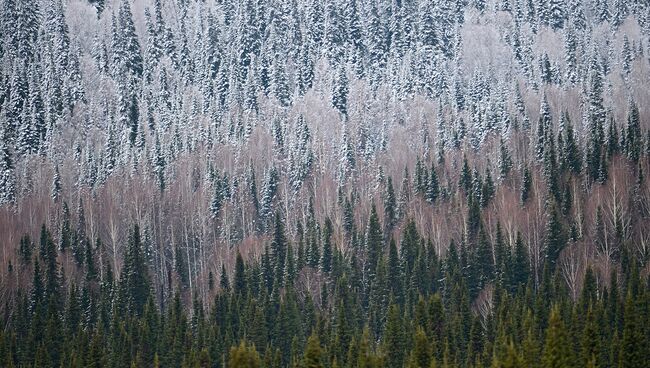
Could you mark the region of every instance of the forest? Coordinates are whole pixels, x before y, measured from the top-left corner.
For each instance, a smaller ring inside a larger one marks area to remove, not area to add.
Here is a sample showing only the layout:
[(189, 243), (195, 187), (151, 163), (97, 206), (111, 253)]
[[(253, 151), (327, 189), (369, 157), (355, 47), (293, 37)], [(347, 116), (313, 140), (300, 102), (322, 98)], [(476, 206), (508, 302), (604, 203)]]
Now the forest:
[(209, 367), (294, 368), (647, 367), (650, 361), (650, 49), (650, 2), (639, 0), (0, 0), (0, 367)]

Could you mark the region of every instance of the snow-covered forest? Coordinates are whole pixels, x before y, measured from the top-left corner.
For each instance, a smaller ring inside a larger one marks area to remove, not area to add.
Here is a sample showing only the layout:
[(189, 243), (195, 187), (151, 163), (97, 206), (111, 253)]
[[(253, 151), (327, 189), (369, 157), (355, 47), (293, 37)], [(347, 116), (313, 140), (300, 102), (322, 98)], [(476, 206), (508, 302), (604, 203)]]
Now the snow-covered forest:
[[(538, 338), (541, 355), (549, 317), (573, 326), (571, 307), (591, 296), (600, 303), (620, 285), (618, 313), (623, 313), (626, 293), (640, 300), (639, 310), (650, 310), (650, 186), (646, 177), (650, 169), (650, 4), (642, 0), (101, 0), (0, 0), (0, 295), (4, 335), (0, 332), (0, 364), (69, 366), (71, 348), (39, 360), (38, 343), (28, 355), (21, 354), (20, 317), (39, 315), (34, 303), (61, 293), (59, 313), (41, 312), (65, 325), (72, 292), (95, 322), (76, 322), (90, 340), (101, 321), (116, 334), (112, 321), (126, 311), (140, 317), (149, 306), (163, 314), (176, 302), (191, 319), (227, 304), (222, 297), (265, 315), (269, 330), (260, 341), (251, 340), (246, 324), (219, 337), (219, 348), (196, 346), (158, 365), (202, 364), (202, 348), (213, 366), (234, 362), (266, 351), (263, 367), (275, 367), (274, 349), (279, 349), (279, 366), (299, 366), (317, 346), (324, 366), (354, 366), (347, 349), (364, 339), (369, 360), (392, 368), (410, 362), (409, 353), (418, 341), (418, 326), (406, 327), (397, 358), (385, 344), (392, 316), (410, 324), (420, 297), (430, 304), (467, 306), (465, 337), (443, 339), (423, 363), (480, 366), (501, 360), (493, 346), (503, 343), (504, 360), (510, 352), (506, 337), (497, 343), (495, 322), (501, 298), (543, 298), (556, 302), (531, 309), (543, 319)], [(270, 330), (276, 319), (266, 303), (289, 304), (313, 320), (301, 320), (296, 342), (283, 340)], [(164, 349), (153, 349), (118, 359), (106, 352), (108, 366), (150, 365)], [(601, 339), (616, 357), (595, 355), (594, 366), (634, 366), (608, 336)], [(346, 311), (355, 316), (347, 337), (338, 337), (336, 318)], [(637, 327), (640, 356), (648, 359), (650, 327)], [(527, 356), (520, 350), (528, 329), (517, 324), (512, 354)], [(577, 367), (592, 363), (590, 355), (571, 362)], [(470, 328), (486, 342), (473, 347)], [(620, 316), (617, 339), (624, 340), (624, 322)], [(563, 290), (549, 298), (548, 289)], [(424, 339), (433, 339), (424, 325)], [(467, 290), (461, 299), (455, 288)]]

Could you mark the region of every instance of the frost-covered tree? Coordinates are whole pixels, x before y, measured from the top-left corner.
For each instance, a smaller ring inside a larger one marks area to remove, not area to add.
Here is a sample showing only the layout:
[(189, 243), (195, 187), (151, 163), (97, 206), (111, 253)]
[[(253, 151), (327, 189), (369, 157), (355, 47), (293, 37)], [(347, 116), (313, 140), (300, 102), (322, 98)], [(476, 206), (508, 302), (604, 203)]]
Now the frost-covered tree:
[(349, 83), (345, 66), (341, 65), (338, 69), (338, 71), (333, 80), (332, 85), (332, 94), (331, 96), (332, 106), (338, 110), (341, 114), (344, 120), (347, 119), (348, 113), (348, 105)]
[(14, 203), (16, 196), (16, 188), (15, 169), (9, 145), (8, 146), (9, 141), (5, 130), (3, 130), (0, 141), (0, 205), (8, 203)]
[(52, 178), (51, 193), (51, 198), (52, 198), (54, 202), (58, 202), (59, 199), (61, 194), (62, 189), (61, 178), (58, 165), (55, 165), (53, 174)]

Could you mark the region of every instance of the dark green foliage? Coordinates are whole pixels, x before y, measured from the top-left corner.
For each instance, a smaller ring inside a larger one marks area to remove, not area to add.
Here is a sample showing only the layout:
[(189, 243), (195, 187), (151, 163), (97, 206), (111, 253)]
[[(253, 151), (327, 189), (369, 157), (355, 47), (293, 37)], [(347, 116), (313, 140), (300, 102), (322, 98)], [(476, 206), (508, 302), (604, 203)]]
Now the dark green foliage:
[(439, 196), (440, 190), (440, 186), (437, 174), (434, 166), (432, 165), (430, 172), (429, 180), (428, 180), (426, 193), (425, 193), (427, 201), (433, 204), (435, 203)]
[[(316, 306), (309, 293), (302, 294), (295, 280), (301, 280), (293, 270), (293, 251), (290, 245), (286, 248), (282, 288), (274, 278), (274, 254), (269, 251), (260, 260), (247, 263), (237, 254), (232, 285), (222, 264), (219, 289), (207, 310), (196, 292), (179, 291), (164, 299), (164, 309), (159, 309), (154, 298), (137, 225), (132, 229), (116, 290), (110, 264), (105, 264), (102, 281), (97, 289), (94, 251), (103, 246), (91, 247), (87, 241), (83, 285), (65, 282), (56, 258), (57, 250), (46, 227), (42, 227), (42, 253), (34, 259), (29, 294), (18, 293), (7, 332), (0, 333), (0, 361), (6, 366), (179, 366), (308, 367), (418, 367), (445, 366), (548, 367), (603, 366), (643, 367), (648, 359), (648, 284), (635, 261), (622, 254), (628, 268), (615, 269), (608, 289), (603, 288), (593, 267), (586, 267), (580, 294), (575, 302), (552, 260), (563, 242), (559, 213), (549, 204), (547, 230), (545, 234), (546, 266), (539, 285), (535, 287), (527, 249), (519, 232), (511, 248), (502, 225), (498, 222), (493, 236), (481, 222), (475, 238), (457, 248), (453, 242), (440, 262), (433, 243), (422, 240), (414, 220), (406, 221), (399, 246), (392, 238), (385, 252), (378, 219), (372, 219), (368, 232), (377, 242), (377, 259), (372, 281), (367, 287), (362, 280), (369, 275), (353, 256), (348, 263), (336, 247), (332, 247), (330, 261), (321, 258), (321, 265), (331, 264), (329, 270), (309, 270), (327, 276), (321, 284)], [(483, 309), (484, 290), (491, 290), (491, 311)], [(624, 275), (625, 301), (617, 283), (617, 271)], [(323, 237), (330, 232), (333, 225), (325, 218)]]
[(19, 249), (20, 259), (22, 263), (27, 264), (31, 262), (34, 246), (29, 235), (26, 234), (21, 237), (20, 242)]
[(554, 271), (559, 257), (566, 244), (565, 231), (562, 224), (557, 209), (552, 204), (547, 215), (547, 219), (545, 231), (544, 244), (546, 259), (546, 263), (552, 273)]
[(174, 258), (175, 262), (174, 267), (177, 274), (178, 275), (183, 286), (187, 286), (189, 279), (187, 263), (186, 256), (182, 252), (179, 245), (176, 244), (174, 252)]
[(402, 318), (400, 314), (400, 310), (398, 306), (394, 304), (391, 304), (388, 309), (386, 321), (386, 325), (384, 335), (384, 344), (383, 348), (386, 358), (386, 365), (390, 367), (399, 367), (403, 365), (405, 357), (405, 338), (402, 323)]
[(366, 231), (366, 238), (367, 264), (367, 268), (370, 281), (374, 278), (374, 272), (377, 268), (378, 259), (383, 249), (383, 236), (376, 208), (373, 203)]
[(549, 323), (546, 333), (545, 342), (542, 359), (542, 367), (547, 368), (566, 368), (575, 366), (572, 349), (569, 344), (569, 339), (568, 332), (561, 317), (559, 307), (553, 307), (550, 314)]
[(229, 358), (229, 367), (234, 368), (257, 368), (262, 367), (261, 359), (259, 354), (255, 348), (255, 346), (246, 345), (243, 340), (238, 346), (235, 346), (230, 349)]
[(247, 289), (246, 281), (245, 268), (243, 259), (240, 253), (238, 251), (237, 253), (235, 266), (235, 270), (233, 286), (234, 293), (238, 295), (242, 295), (246, 293)]
[(118, 310), (123, 313), (137, 315), (141, 315), (145, 304), (151, 293), (151, 283), (147, 266), (142, 251), (142, 247), (139, 226), (135, 225), (130, 234), (124, 266), (120, 274), (120, 279), (118, 285)]
[(304, 355), (302, 367), (307, 368), (324, 368), (322, 353), (322, 349), (317, 335), (313, 334), (308, 338), (307, 344)]
[(273, 269), (274, 281), (281, 285), (284, 279), (285, 263), (288, 244), (288, 241), (285, 234), (284, 225), (279, 212), (275, 212), (275, 221), (273, 237), (271, 245), (271, 266)]
[(471, 174), (467, 158), (465, 155), (463, 158), (463, 165), (461, 171), (459, 185), (459, 187), (463, 190), (468, 194), (471, 189), (472, 181)]
[(522, 177), (521, 186), (520, 199), (521, 203), (525, 205), (528, 201), (531, 196), (532, 184), (532, 178), (531, 173), (527, 165), (524, 169)]
[(321, 269), (324, 273), (328, 273), (332, 271), (332, 251), (333, 253), (332, 244), (332, 235), (333, 229), (331, 219), (330, 221), (329, 217), (325, 219), (325, 223), (323, 231), (323, 250), (320, 265)]
[(63, 218), (61, 224), (59, 247), (60, 251), (65, 253), (72, 245), (74, 240), (71, 225), (70, 211), (67, 202), (63, 202), (62, 209), (62, 216)]
[(503, 179), (507, 178), (511, 170), (513, 165), (512, 158), (508, 149), (502, 137), (500, 140), (499, 161), (499, 178)]

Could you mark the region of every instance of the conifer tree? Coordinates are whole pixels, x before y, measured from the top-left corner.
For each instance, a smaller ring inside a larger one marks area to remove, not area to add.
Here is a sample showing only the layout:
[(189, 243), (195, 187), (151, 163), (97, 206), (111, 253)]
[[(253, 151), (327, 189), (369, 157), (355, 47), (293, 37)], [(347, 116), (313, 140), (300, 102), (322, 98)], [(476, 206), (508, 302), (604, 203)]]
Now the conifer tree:
[(338, 71), (332, 83), (332, 106), (338, 110), (343, 118), (343, 120), (346, 120), (348, 115), (348, 105), (349, 83), (346, 70), (343, 63), (342, 65), (338, 67)]
[(511, 171), (513, 164), (511, 156), (507, 147), (504, 142), (503, 138), (500, 138), (500, 144), (499, 167), (499, 179), (505, 179)]
[(324, 368), (323, 360), (322, 355), (322, 349), (317, 335), (313, 333), (307, 340), (307, 345), (303, 359), (302, 367), (307, 368)]
[(639, 302), (634, 300), (633, 291), (628, 291), (624, 306), (622, 339), (620, 344), (619, 363), (619, 367), (643, 367), (646, 363), (648, 354), (644, 347), (647, 346), (647, 337), (644, 339), (644, 328), (636, 321), (639, 316), (638, 306)]
[(529, 169), (526, 165), (524, 168), (521, 185), (520, 200), (524, 206), (527, 202), (531, 195), (532, 185), (532, 177)]
[(425, 193), (427, 201), (434, 204), (439, 197), (440, 187), (436, 171), (434, 166), (432, 165), (430, 172), (430, 175), (428, 180), (426, 193)]
[(561, 318), (559, 307), (556, 306), (552, 308), (549, 319), (549, 325), (546, 333), (544, 349), (542, 359), (542, 366), (545, 368), (557, 368), (570, 367), (574, 366), (568, 333), (564, 323)]
[(257, 368), (262, 367), (262, 362), (258, 352), (256, 350), (254, 345), (248, 345), (242, 340), (239, 345), (230, 349), (229, 358), (229, 367), (238, 368)]
[(236, 295), (244, 295), (247, 291), (246, 278), (245, 271), (245, 267), (243, 259), (240, 253), (237, 252), (234, 277), (233, 286), (233, 290)]
[(285, 234), (284, 224), (280, 216), (280, 212), (276, 210), (273, 240), (271, 244), (271, 248), (275, 281), (281, 284), (284, 279), (284, 275), (286, 256), (288, 244), (288, 241)]
[(374, 273), (377, 268), (378, 260), (383, 249), (383, 236), (376, 209), (373, 203), (366, 231), (366, 242), (367, 262), (366, 271), (371, 281), (374, 277)]
[(321, 259), (320, 264), (321, 270), (326, 274), (332, 271), (332, 254), (333, 256), (332, 241), (333, 226), (329, 216), (325, 220), (323, 231), (323, 239), (322, 246), (323, 250)]
[(386, 188), (384, 198), (384, 208), (385, 220), (384, 222), (388, 232), (389, 232), (397, 219), (397, 201), (391, 177), (389, 176), (386, 181)]
[(560, 221), (559, 215), (555, 205), (552, 205), (547, 215), (547, 219), (545, 231), (544, 246), (547, 264), (552, 272), (555, 268), (559, 257), (566, 244), (566, 241), (563, 227)]
[(395, 304), (391, 304), (388, 309), (386, 320), (386, 326), (384, 334), (383, 347), (386, 357), (386, 362), (387, 366), (395, 367), (399, 367), (403, 366), (405, 357), (404, 346), (404, 338), (403, 333), (402, 320), (399, 307)]
[(151, 293), (151, 283), (148, 268), (145, 261), (142, 249), (139, 226), (134, 224), (129, 237), (125, 259), (125, 262), (120, 274), (118, 293), (119, 307), (122, 312), (134, 314), (138, 316), (141, 315), (145, 304)]
[(16, 182), (14, 165), (9, 145), (9, 137), (7, 133), (7, 128), (4, 128), (0, 134), (0, 205), (7, 203), (14, 203), (16, 196)]

